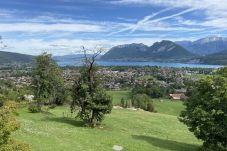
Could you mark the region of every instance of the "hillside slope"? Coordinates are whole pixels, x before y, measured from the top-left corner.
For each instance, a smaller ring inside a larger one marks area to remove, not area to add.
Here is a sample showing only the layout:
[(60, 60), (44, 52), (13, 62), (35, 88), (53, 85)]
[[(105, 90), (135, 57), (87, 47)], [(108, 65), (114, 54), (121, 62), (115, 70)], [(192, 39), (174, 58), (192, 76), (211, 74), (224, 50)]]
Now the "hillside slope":
[[(68, 106), (66, 107), (60, 107), (50, 110), (50, 113), (42, 113), (32, 114), (28, 112), (26, 108), (19, 110), (18, 120), (21, 124), (21, 129), (14, 134), (18, 141), (22, 141), (31, 145), (32, 149), (36, 151), (51, 151), (55, 150), (60, 151), (111, 151), (114, 145), (118, 145), (123, 147), (123, 150), (132, 151), (196, 151), (201, 144), (194, 136), (193, 134), (189, 132), (185, 125), (179, 122), (176, 116), (168, 115), (167, 114), (153, 113), (142, 111), (135, 111), (128, 109), (114, 109), (110, 115), (107, 115), (102, 125), (94, 129), (89, 128), (84, 126), (82, 122), (74, 118), (74, 114), (72, 117)], [(62, 116), (63, 112), (66, 117)]]
[(200, 62), (206, 64), (222, 65), (227, 65), (227, 50), (217, 53), (205, 56), (200, 59)]
[(0, 51), (0, 64), (13, 63), (30, 63), (32, 61), (33, 57), (34, 56), (22, 54), (9, 52)]

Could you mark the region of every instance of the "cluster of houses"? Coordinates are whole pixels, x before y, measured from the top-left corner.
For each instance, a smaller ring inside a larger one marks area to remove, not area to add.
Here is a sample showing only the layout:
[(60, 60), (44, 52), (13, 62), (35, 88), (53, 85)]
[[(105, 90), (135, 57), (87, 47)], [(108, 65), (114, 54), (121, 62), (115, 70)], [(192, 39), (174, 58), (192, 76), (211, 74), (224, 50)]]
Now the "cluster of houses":
[(186, 95), (185, 94), (187, 90), (185, 89), (177, 89), (176, 88), (175, 93), (169, 94), (170, 98), (173, 100), (182, 100), (182, 101), (186, 99)]
[(20, 88), (25, 86), (29, 86), (31, 83), (31, 78), (30, 76), (26, 74), (22, 75), (16, 75), (18, 74), (11, 70), (1, 70), (0, 75), (0, 80), (6, 81), (11, 83), (17, 87)]
[[(185, 77), (189, 77), (194, 74), (199, 74), (205, 71), (201, 70), (182, 69), (162, 68), (145, 68), (147, 67), (141, 68), (130, 68), (130, 67), (122, 69), (112, 68), (106, 67), (102, 67), (98, 72), (106, 89), (113, 90), (120, 90), (123, 88), (131, 88), (136, 85), (141, 84), (147, 85), (150, 81), (155, 80), (159, 85), (163, 87), (167, 87), (173, 84), (179, 84), (184, 85)], [(29, 86), (31, 83), (31, 78), (29, 72), (32, 69), (25, 69), (20, 72), (24, 73), (26, 74), (21, 74), (15, 73), (15, 70), (1, 70), (0, 75), (0, 80), (4, 80), (9, 81), (16, 85), (18, 87)], [(75, 78), (80, 76), (79, 68), (63, 68), (63, 76), (65, 81), (65, 85), (70, 87), (73, 85)], [(187, 89), (177, 89), (172, 93), (168, 96), (173, 100), (183, 100), (186, 98), (185, 94)], [(208, 74), (212, 71), (208, 70), (206, 72)]]

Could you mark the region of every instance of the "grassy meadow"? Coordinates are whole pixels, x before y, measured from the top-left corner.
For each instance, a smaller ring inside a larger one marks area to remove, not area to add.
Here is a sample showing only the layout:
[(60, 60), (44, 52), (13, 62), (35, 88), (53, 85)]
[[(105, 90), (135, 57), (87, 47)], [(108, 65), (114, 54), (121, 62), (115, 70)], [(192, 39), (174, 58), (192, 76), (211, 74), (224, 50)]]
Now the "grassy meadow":
[[(114, 109), (110, 115), (107, 115), (102, 125), (94, 129), (86, 127), (83, 124), (79, 119), (75, 119), (74, 116), (70, 114), (69, 106), (64, 106), (51, 109), (47, 112), (33, 114), (28, 112), (27, 108), (22, 108), (18, 110), (19, 114), (17, 118), (21, 125), (21, 127), (14, 135), (18, 140), (30, 144), (34, 151), (107, 151), (111, 151), (113, 146), (116, 145), (122, 146), (124, 151), (196, 151), (201, 144), (201, 142), (196, 139), (193, 134), (189, 132), (186, 126), (178, 121), (177, 117), (179, 113), (183, 108), (182, 102), (171, 102), (167, 100), (162, 101), (155, 100), (155, 106), (158, 113), (152, 113), (140, 110), (136, 111), (129, 109)], [(128, 91), (117, 92), (108, 92), (113, 94), (114, 104), (119, 102), (119, 98), (128, 96)]]

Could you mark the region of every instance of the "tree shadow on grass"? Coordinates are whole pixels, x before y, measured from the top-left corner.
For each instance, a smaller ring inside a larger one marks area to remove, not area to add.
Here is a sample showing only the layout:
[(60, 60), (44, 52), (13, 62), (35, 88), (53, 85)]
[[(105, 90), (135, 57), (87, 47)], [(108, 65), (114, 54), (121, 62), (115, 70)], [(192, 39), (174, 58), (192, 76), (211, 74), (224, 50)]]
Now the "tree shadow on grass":
[(177, 142), (175, 141), (162, 139), (150, 136), (136, 135), (131, 136), (135, 139), (142, 140), (147, 142), (153, 145), (154, 146), (161, 148), (166, 149), (173, 151), (197, 151), (199, 149), (199, 145), (188, 144), (186, 143)]
[(48, 121), (50, 121), (54, 122), (63, 123), (78, 127), (84, 127), (85, 126), (83, 122), (81, 121), (79, 121), (73, 118), (63, 117), (47, 117), (43, 120)]

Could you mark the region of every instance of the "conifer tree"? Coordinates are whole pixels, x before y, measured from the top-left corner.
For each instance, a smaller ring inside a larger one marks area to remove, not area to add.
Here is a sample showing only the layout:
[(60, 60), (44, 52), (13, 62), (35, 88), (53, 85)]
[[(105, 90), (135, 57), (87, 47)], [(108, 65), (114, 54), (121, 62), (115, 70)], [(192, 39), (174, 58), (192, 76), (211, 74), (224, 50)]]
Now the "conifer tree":
[(84, 55), (85, 61), (84, 59), (84, 64), (80, 72), (80, 76), (79, 77), (75, 82), (74, 86), (73, 87), (73, 97), (74, 99), (71, 105), (71, 110), (72, 112), (79, 108), (78, 116), (89, 126), (91, 127), (95, 127), (96, 125), (101, 123), (104, 118), (104, 115), (110, 113), (112, 109), (112, 100), (110, 96), (108, 96), (102, 86), (100, 78), (97, 72), (98, 67), (95, 65), (96, 58), (101, 52), (102, 50), (100, 49), (90, 57), (89, 58), (86, 52), (88, 51), (83, 47)]

